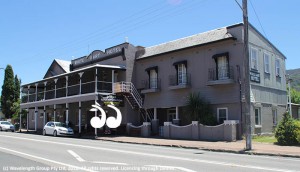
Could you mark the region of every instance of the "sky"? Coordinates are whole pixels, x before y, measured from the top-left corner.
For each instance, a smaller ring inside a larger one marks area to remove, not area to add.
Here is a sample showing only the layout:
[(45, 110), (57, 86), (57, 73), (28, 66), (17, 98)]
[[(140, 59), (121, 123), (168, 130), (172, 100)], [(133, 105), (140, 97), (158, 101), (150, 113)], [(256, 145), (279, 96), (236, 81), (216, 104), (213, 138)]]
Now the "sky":
[[(9, 63), (13, 68), (14, 74), (18, 76), (24, 84), (43, 79), (46, 72), (54, 59), (70, 60), (87, 55), (94, 50), (102, 50), (122, 43), (126, 40), (133, 45), (140, 45), (146, 47), (170, 41), (195, 34), (242, 22), (242, 11), (237, 2), (242, 4), (242, 0), (21, 0), (0, 0), (0, 68), (5, 68)], [(300, 68), (298, 57), (300, 34), (300, 19), (299, 0), (276, 1), (272, 0), (248, 0), (249, 22), (268, 39), (287, 57), (286, 64), (287, 69)], [(0, 70), (0, 87), (3, 83), (4, 70)]]

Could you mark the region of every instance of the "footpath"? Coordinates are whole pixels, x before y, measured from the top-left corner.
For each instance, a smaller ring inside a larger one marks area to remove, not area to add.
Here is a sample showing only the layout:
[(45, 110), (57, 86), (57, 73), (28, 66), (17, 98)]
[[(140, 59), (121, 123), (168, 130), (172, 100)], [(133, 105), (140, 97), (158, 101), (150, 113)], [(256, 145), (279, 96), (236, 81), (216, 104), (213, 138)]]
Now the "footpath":
[(229, 142), (219, 141), (215, 142), (207, 141), (200, 141), (182, 140), (178, 140), (158, 138), (144, 138), (138, 137), (116, 136), (101, 136), (96, 139), (99, 140), (117, 142), (137, 144), (153, 145), (162, 146), (174, 147), (194, 149), (198, 149), (211, 151), (226, 152), (245, 154), (265, 155), (274, 156), (280, 156), (300, 158), (300, 146), (281, 146), (268, 143), (264, 143), (252, 142), (252, 150), (248, 151), (245, 151), (246, 144), (244, 140), (240, 140), (235, 142)]
[[(98, 140), (116, 142), (136, 144), (152, 145), (161, 146), (174, 147), (190, 149), (198, 149), (210, 151), (223, 152), (237, 153), (242, 154), (267, 155), (272, 156), (279, 156), (300, 158), (300, 146), (281, 146), (269, 143), (252, 142), (252, 150), (245, 152), (246, 144), (244, 140), (239, 140), (234, 142), (216, 141), (217, 142), (209, 141), (203, 141), (185, 140), (181, 140), (158, 138), (147, 138), (139, 137), (121, 136), (117, 136), (111, 135), (109, 136), (100, 136), (96, 138)], [(32, 134), (36, 134), (40, 135), (43, 133), (38, 132), (22, 130), (22, 133)], [(80, 138), (85, 139), (95, 139), (94, 136), (84, 136), (84, 135)]]

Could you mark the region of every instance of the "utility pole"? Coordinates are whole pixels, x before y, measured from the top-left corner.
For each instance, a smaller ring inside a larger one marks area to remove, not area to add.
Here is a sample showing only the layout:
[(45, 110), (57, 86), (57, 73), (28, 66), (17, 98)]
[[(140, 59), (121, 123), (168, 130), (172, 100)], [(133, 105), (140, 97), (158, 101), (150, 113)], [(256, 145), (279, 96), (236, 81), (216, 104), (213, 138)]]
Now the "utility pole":
[(244, 34), (244, 70), (243, 74), (244, 84), (244, 106), (243, 110), (245, 118), (246, 134), (246, 150), (250, 150), (252, 149), (251, 136), (251, 124), (250, 105), (250, 89), (251, 91), (250, 81), (249, 62), (249, 44), (248, 25), (248, 15), (247, 4), (247, 0), (243, 0), (243, 14)]
[(288, 101), (287, 105), (288, 103), (288, 108), (287, 108), (291, 116), (292, 116), (292, 106), (291, 102), (292, 104), (291, 99), (291, 84), (292, 80), (289, 75), (287, 75), (288, 89), (289, 90), (288, 93)]

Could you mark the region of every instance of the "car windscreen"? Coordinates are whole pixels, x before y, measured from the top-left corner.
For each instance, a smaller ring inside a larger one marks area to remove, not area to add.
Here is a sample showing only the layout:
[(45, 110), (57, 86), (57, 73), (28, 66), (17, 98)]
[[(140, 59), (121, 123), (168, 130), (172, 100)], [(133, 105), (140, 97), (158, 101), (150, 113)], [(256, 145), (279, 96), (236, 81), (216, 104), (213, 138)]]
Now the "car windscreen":
[(9, 122), (1, 122), (1, 124), (8, 125), (13, 125)]
[(55, 126), (60, 127), (66, 127), (66, 124), (65, 123), (57, 122), (56, 121)]

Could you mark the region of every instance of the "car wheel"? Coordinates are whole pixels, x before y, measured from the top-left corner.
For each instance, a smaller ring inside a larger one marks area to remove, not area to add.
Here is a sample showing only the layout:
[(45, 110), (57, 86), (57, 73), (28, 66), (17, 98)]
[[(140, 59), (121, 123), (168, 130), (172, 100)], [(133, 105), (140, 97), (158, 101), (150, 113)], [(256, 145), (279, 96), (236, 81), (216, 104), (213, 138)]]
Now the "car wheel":
[(3, 131), (2, 128), (3, 127), (0, 127), (0, 131)]
[(53, 134), (54, 137), (58, 136), (57, 135), (57, 131), (55, 130)]
[(44, 137), (46, 134), (46, 130), (44, 128), (43, 133)]
[(11, 132), (14, 132), (14, 130), (11, 130)]

